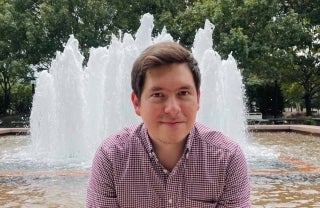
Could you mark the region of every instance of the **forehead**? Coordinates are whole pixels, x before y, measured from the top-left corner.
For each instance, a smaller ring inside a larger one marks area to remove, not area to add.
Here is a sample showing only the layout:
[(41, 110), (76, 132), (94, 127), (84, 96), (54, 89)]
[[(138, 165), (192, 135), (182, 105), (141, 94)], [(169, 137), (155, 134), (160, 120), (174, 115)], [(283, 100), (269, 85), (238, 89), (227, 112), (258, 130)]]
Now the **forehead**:
[(151, 68), (146, 72), (146, 77), (145, 81), (144, 88), (156, 87), (167, 88), (173, 88), (177, 87), (178, 88), (182, 86), (180, 85), (195, 87), (195, 85), (191, 71), (186, 63), (177, 63), (173, 64), (167, 65)]

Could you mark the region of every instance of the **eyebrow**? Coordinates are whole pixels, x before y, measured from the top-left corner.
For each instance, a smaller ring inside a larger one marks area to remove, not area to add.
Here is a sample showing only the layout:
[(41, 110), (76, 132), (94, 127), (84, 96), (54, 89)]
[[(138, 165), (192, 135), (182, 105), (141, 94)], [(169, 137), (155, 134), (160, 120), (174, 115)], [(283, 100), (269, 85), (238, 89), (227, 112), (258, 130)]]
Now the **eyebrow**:
[(150, 91), (159, 91), (163, 89), (163, 88), (155, 86), (151, 88), (150, 87)]
[[(190, 85), (186, 85), (181, 87), (177, 90), (188, 90), (192, 89), (192, 86)], [(153, 86), (155, 87), (151, 87), (150, 90), (151, 91), (155, 92), (153, 91), (160, 91), (164, 89), (161, 87)]]

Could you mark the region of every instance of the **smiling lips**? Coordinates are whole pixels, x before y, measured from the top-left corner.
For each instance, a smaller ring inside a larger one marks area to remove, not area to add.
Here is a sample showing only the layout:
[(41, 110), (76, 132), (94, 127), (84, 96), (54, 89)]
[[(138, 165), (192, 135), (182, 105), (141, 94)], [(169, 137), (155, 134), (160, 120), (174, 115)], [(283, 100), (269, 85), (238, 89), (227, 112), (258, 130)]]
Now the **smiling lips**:
[(163, 121), (165, 122), (161, 122), (159, 123), (167, 125), (172, 126), (183, 123), (182, 121)]

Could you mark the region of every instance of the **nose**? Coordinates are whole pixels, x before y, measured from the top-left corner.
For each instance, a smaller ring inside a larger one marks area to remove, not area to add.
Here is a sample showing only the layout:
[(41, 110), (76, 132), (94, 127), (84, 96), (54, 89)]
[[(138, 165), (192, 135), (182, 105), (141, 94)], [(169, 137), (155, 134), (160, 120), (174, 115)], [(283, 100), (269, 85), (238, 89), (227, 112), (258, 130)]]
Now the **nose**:
[(165, 113), (170, 115), (173, 116), (177, 115), (181, 110), (180, 103), (178, 99), (176, 97), (172, 96), (173, 97), (169, 97), (166, 101), (165, 106), (165, 110), (164, 108)]

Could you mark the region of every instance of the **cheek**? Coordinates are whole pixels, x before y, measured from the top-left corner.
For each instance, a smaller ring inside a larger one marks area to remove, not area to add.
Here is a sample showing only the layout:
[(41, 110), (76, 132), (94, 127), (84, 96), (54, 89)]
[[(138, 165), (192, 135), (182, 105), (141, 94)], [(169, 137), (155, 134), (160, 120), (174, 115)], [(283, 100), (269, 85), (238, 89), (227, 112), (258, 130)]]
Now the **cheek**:
[(190, 113), (194, 113), (198, 111), (200, 107), (200, 106), (199, 102), (195, 101), (194, 101), (192, 102), (191, 102), (183, 106), (183, 107), (185, 110), (186, 111)]
[(149, 106), (145, 108), (144, 109), (144, 114), (149, 117), (155, 117), (160, 114), (161, 114), (162, 110), (162, 108), (158, 106)]
[(143, 119), (143, 120), (152, 122), (155, 121), (164, 114), (164, 111), (162, 107), (158, 106), (143, 106), (145, 107), (141, 107), (140, 112)]

